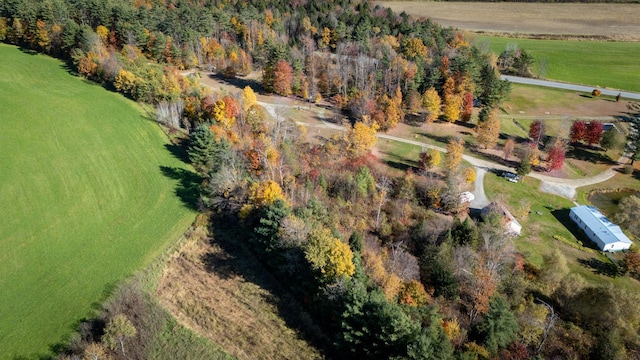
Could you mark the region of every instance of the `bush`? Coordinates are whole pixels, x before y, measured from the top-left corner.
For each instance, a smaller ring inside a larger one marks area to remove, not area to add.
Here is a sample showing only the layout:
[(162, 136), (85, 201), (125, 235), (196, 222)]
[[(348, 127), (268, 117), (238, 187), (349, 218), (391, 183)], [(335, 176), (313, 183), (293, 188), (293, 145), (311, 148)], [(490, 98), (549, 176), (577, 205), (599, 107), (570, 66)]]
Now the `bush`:
[(582, 242), (580, 241), (574, 242), (562, 236), (558, 235), (554, 235), (553, 237), (554, 239), (562, 242), (576, 249), (592, 254), (596, 255), (600, 253), (599, 252), (593, 249), (586, 247), (584, 247)]
[(591, 94), (592, 96), (597, 97), (601, 95), (601, 91), (597, 89), (594, 89)]
[(634, 167), (631, 165), (625, 165), (623, 169), (624, 174), (630, 175), (633, 174), (634, 170)]

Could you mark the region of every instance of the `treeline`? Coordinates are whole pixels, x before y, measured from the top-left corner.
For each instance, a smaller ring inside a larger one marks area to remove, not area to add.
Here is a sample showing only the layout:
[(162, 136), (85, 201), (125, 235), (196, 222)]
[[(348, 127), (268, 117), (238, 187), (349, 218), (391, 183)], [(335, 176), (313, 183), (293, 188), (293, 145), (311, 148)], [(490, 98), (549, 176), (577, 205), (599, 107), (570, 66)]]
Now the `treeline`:
[(457, 119), (465, 96), (476, 98), (488, 106), (495, 106), (509, 93), (508, 83), (500, 81), (494, 59), (468, 44), (460, 33), (440, 27), (427, 20), (413, 18), (403, 13), (399, 15), (365, 1), (341, 1), (328, 3), (248, 2), (215, 1), (194, 3), (187, 1), (164, 2), (115, 0), (102, 2), (90, 1), (49, 0), (36, 3), (25, 0), (11, 0), (0, 2), (0, 40), (70, 60), (80, 74), (103, 83), (137, 100), (155, 104), (196, 95), (180, 87), (175, 76), (167, 66), (179, 69), (205, 65), (226, 76), (245, 75), (255, 69), (263, 71), (263, 85), (265, 90), (284, 95), (294, 94), (312, 100), (330, 97), (339, 107), (349, 110), (357, 120), (367, 118), (384, 131), (403, 119), (406, 112), (414, 113), (423, 107), (421, 99), (428, 89), (435, 89)]

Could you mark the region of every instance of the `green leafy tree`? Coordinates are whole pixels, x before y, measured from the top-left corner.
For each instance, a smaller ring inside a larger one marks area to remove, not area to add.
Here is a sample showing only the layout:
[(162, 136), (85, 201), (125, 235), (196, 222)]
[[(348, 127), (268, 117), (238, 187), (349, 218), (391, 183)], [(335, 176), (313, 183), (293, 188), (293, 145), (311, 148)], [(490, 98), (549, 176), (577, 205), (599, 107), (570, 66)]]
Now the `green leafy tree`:
[(134, 337), (137, 333), (137, 330), (128, 318), (123, 314), (118, 314), (111, 319), (107, 324), (104, 334), (102, 337), (102, 342), (109, 348), (115, 351), (118, 347), (122, 352), (123, 356), (126, 357), (125, 346), (125, 341), (130, 338)]
[(349, 277), (353, 275), (355, 271), (355, 267), (353, 263), (353, 253), (347, 244), (343, 243), (333, 235), (329, 229), (322, 227), (318, 227), (310, 232), (304, 251), (306, 258), (314, 269), (320, 272), (324, 280), (330, 282), (342, 277)]
[(613, 149), (617, 149), (621, 148), (624, 140), (621, 134), (614, 128), (613, 128), (603, 133), (600, 141), (600, 145), (603, 149), (608, 150)]
[(633, 195), (624, 198), (619, 202), (618, 206), (618, 210), (612, 219), (621, 226), (625, 228), (635, 235), (640, 235), (640, 223), (637, 217), (640, 212), (640, 197)]

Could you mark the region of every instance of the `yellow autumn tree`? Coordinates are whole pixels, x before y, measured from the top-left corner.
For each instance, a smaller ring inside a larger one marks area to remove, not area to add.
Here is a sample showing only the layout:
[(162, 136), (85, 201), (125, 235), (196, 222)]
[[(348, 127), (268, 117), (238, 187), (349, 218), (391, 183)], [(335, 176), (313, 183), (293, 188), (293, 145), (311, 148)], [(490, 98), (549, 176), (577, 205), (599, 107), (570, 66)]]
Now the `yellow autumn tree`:
[(462, 103), (463, 105), (463, 100), (461, 96), (457, 94), (452, 94), (444, 97), (444, 101), (443, 114), (444, 118), (449, 122), (453, 123), (460, 118)]
[(461, 139), (451, 139), (448, 143), (447, 148), (447, 152), (445, 156), (445, 169), (449, 172), (455, 172), (459, 167), (461, 163), (464, 149), (464, 141)]
[(109, 34), (109, 29), (106, 27), (102, 25), (98, 25), (96, 29), (96, 33), (100, 39), (104, 42), (107, 38)]
[(476, 174), (475, 170), (471, 167), (467, 167), (469, 168), (465, 168), (462, 173), (464, 179), (466, 183), (471, 183), (475, 182), (476, 178)]
[(274, 181), (269, 180), (258, 183), (255, 183), (251, 186), (250, 191), (249, 201), (253, 204), (259, 206), (269, 206), (273, 204), (278, 199), (282, 200), (286, 202), (282, 189), (278, 183)]
[(329, 282), (342, 277), (351, 277), (355, 272), (355, 266), (353, 263), (353, 254), (349, 246), (333, 236), (330, 230), (324, 227), (317, 227), (309, 233), (306, 245), (304, 250), (306, 258), (315, 270), (320, 271), (324, 279)]
[(426, 121), (431, 122), (438, 118), (440, 114), (441, 104), (442, 101), (435, 88), (431, 87), (423, 93), (422, 101), (422, 105), (428, 112)]
[(350, 158), (357, 158), (363, 156), (369, 152), (375, 145), (377, 141), (376, 132), (378, 129), (378, 125), (374, 123), (375, 124), (368, 125), (364, 122), (356, 122), (353, 126), (347, 133), (346, 139), (347, 145), (347, 151)]
[(486, 148), (492, 148), (497, 145), (500, 133), (500, 128), (501, 124), (499, 118), (497, 117), (496, 110), (491, 110), (488, 115), (486, 119), (479, 124), (477, 129), (478, 135), (478, 142)]
[(253, 105), (257, 104), (257, 98), (254, 91), (253, 90), (250, 86), (246, 86), (243, 90), (243, 103), (245, 111), (247, 110)]
[(532, 166), (539, 166), (540, 162), (540, 150), (539, 150), (537, 145), (532, 145), (528, 153), (529, 159), (529, 164)]
[(429, 151), (428, 152), (431, 157), (431, 163), (432, 167), (437, 167), (440, 165), (441, 161), (441, 152), (435, 149), (429, 149)]
[(138, 81), (138, 78), (131, 72), (127, 70), (121, 69), (116, 76), (114, 83), (115, 88), (119, 91), (125, 94), (133, 96), (135, 92)]

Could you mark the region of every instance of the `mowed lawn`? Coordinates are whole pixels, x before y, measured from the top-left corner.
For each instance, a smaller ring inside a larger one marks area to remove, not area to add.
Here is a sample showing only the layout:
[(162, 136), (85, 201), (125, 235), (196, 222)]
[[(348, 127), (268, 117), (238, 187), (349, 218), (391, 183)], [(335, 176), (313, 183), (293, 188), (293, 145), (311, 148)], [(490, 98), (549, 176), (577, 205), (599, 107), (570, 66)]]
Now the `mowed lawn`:
[[(564, 40), (542, 40), (479, 36), (475, 39), (477, 44), (487, 43), (490, 50), (498, 55), (506, 49), (507, 44), (514, 44), (532, 54), (538, 64), (541, 59), (546, 59), (547, 67), (546, 73), (540, 74), (542, 78), (597, 87), (603, 87), (640, 92), (640, 49), (637, 42), (574, 41)], [(534, 66), (534, 75), (538, 75), (537, 66)]]
[(195, 212), (176, 194), (180, 192), (180, 180), (163, 175), (186, 170), (186, 165), (168, 150), (166, 136), (154, 123), (144, 118), (144, 113), (138, 105), (100, 87), (68, 74), (61, 62), (45, 56), (26, 54), (14, 47), (0, 44), (0, 358), (32, 357), (49, 354), (52, 346), (65, 342), (79, 320), (92, 315), (114, 284), (148, 263), (182, 234), (195, 217)]

